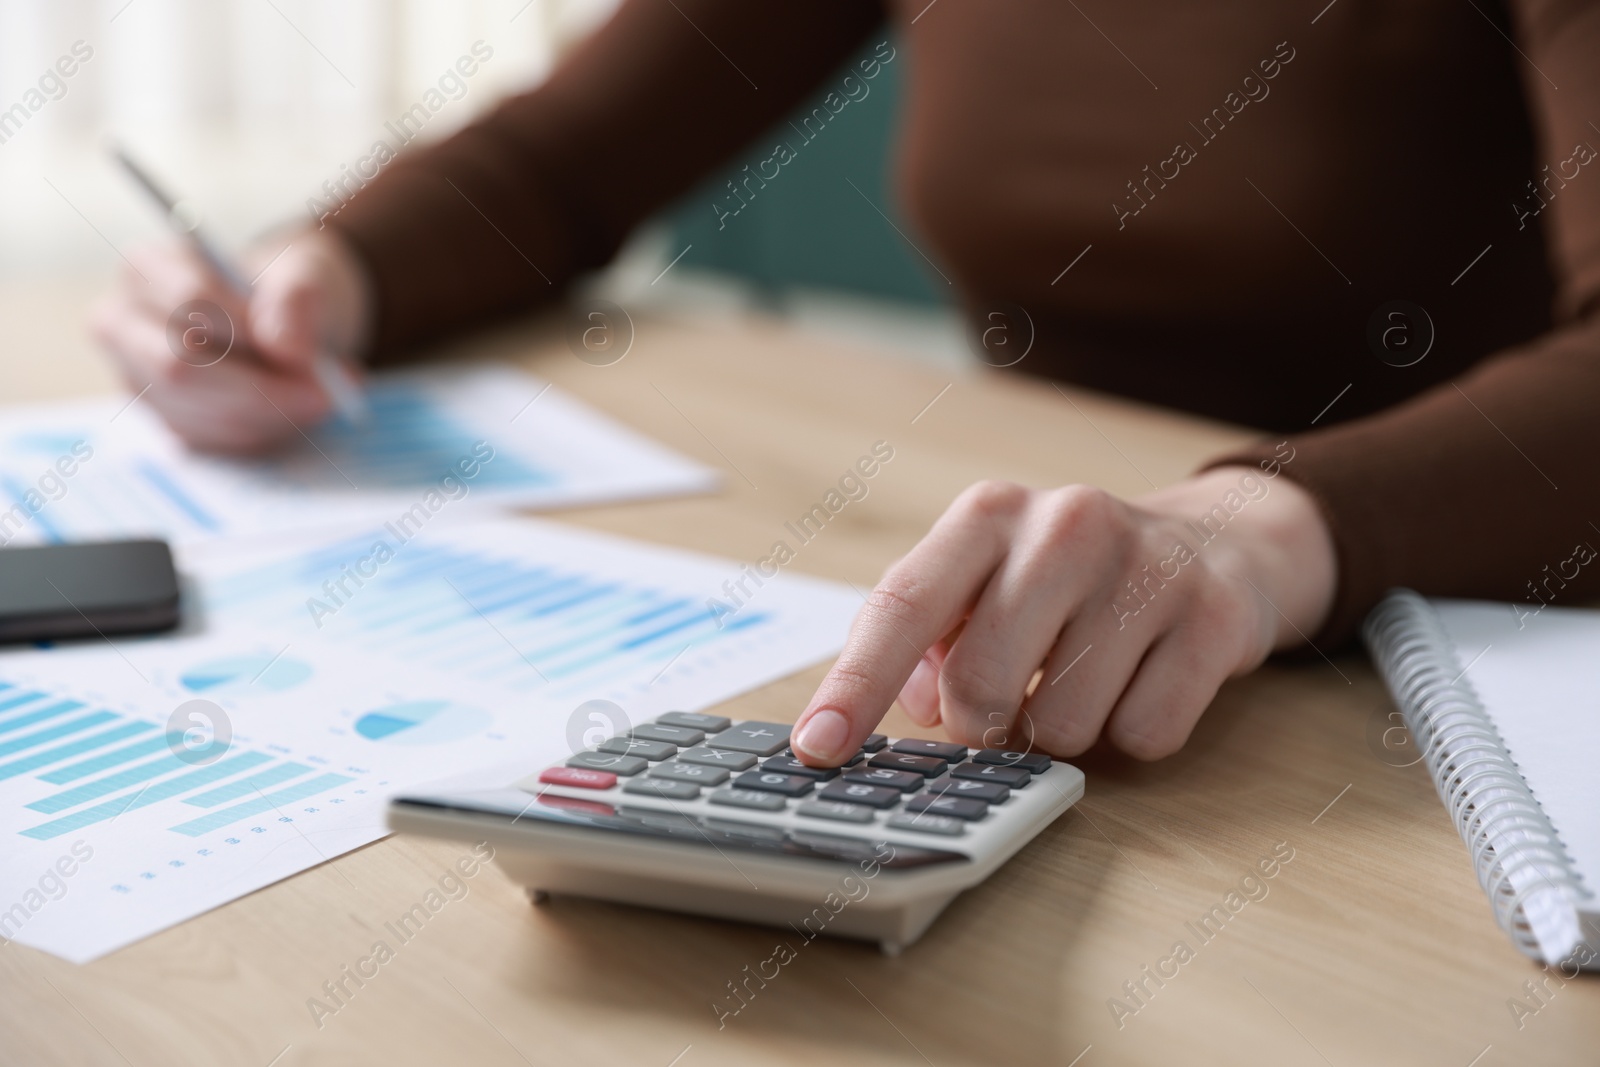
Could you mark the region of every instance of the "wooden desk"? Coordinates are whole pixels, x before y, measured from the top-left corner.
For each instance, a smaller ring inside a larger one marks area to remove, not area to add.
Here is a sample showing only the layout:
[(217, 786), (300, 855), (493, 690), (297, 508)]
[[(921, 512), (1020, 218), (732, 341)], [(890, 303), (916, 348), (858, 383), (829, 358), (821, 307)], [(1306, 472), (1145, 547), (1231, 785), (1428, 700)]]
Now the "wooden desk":
[[(1390, 710), (1382, 687), (1357, 653), (1326, 662), (1273, 665), (1225, 689), (1181, 755), (1151, 766), (1101, 754), (1078, 761), (1088, 774), (1087, 798), (983, 886), (959, 899), (920, 943), (895, 960), (861, 944), (813, 942), (720, 1031), (713, 1005), (785, 935), (773, 931), (565, 899), (537, 910), (497, 870), (486, 871), (320, 1030), (306, 1002), (369, 948), (384, 923), (411, 906), (466, 848), (391, 838), (80, 968), (16, 945), (0, 950), (0, 1063), (69, 1065), (634, 1064), (652, 1067), (851, 1064), (1367, 1064), (1515, 1065), (1593, 1063), (1600, 1024), (1600, 984), (1570, 981), (1519, 1028), (1506, 1003), (1542, 972), (1515, 952), (1493, 923), (1463, 848), (1421, 767), (1389, 767), (1368, 748), (1368, 721)], [(678, 323), (648, 319), (622, 363), (599, 369), (575, 360), (552, 328), (530, 327), (474, 343), (475, 354), (513, 358), (662, 441), (733, 471), (722, 496), (569, 513), (570, 522), (752, 560), (876, 439), (890, 440), (897, 456), (857, 503), (801, 554), (796, 569), (868, 585), (971, 480), (994, 475), (1040, 486), (1084, 481), (1129, 494), (1176, 477), (1246, 434), (1072, 391), (1076, 409), (1048, 384), (996, 375), (951, 378), (754, 322)], [(25, 355), (17, 340), (28, 316), (4, 314), (6, 398), (104, 386), (107, 379), (60, 321), (75, 300), (12, 297), (3, 305), (52, 306), (58, 329), (37, 331)], [(1189, 929), (1280, 844), (1293, 857), (1209, 944)], [(729, 704), (736, 716), (792, 719), (824, 672), (821, 666)], [(1181, 941), (1194, 952), (1120, 1027), (1109, 1006)], [(895, 710), (890, 732), (920, 732)]]

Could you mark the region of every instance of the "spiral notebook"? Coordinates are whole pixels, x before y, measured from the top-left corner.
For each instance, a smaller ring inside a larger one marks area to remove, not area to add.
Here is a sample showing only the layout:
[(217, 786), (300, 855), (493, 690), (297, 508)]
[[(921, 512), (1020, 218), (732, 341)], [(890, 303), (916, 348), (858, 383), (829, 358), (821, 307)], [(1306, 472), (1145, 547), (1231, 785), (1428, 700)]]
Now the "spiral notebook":
[(1524, 953), (1547, 962), (1600, 970), (1600, 758), (1600, 611), (1424, 598), (1408, 590), (1396, 590), (1368, 617), (1362, 633), (1442, 798), (1462, 836), (1498, 922)]

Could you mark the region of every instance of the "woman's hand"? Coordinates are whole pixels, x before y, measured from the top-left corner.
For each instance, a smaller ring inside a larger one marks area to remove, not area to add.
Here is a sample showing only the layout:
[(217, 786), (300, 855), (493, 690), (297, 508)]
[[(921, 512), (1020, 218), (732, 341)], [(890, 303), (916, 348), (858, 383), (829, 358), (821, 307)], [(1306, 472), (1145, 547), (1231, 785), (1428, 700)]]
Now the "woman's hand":
[(370, 309), (369, 284), (356, 256), (332, 233), (309, 230), (279, 238), (247, 258), (247, 272), (255, 281), (248, 299), (241, 297), (210, 269), (189, 243), (177, 238), (136, 252), (115, 289), (97, 304), (90, 319), (94, 335), (110, 355), (130, 390), (142, 395), (178, 435), (194, 448), (231, 453), (258, 453), (283, 444), (325, 417), (332, 403), (315, 376), (312, 363), (324, 352), (340, 358), (355, 355), (363, 345)]
[(1179, 750), (1224, 680), (1258, 667), (1272, 651), (1301, 644), (1319, 628), (1333, 601), (1337, 572), (1331, 537), (1314, 499), (1294, 482), (1248, 467), (1222, 467), (1128, 502), (1087, 486), (1035, 491), (1004, 482), (980, 482), (963, 493), (912, 551), (892, 567), (867, 599), (840, 657), (799, 719), (792, 746), (810, 765), (836, 765), (854, 753), (897, 695), (908, 715), (922, 726), (943, 725), (952, 738), (972, 746), (1039, 750), (1068, 757), (1087, 750), (1101, 734), (1135, 758), (1158, 759)]

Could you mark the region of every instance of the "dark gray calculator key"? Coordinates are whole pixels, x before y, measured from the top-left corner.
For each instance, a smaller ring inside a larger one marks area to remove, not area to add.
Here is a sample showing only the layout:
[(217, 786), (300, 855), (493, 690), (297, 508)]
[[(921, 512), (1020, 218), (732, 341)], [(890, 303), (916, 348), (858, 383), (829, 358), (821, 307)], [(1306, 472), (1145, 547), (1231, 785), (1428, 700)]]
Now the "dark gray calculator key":
[(611, 754), (599, 752), (581, 752), (566, 760), (566, 766), (605, 771), (624, 777), (632, 776), (644, 770), (648, 765), (647, 761), (637, 756)]
[(903, 794), (898, 790), (848, 781), (831, 782), (818, 791), (817, 796), (824, 800), (861, 805), (881, 809), (891, 808), (902, 799)]
[(893, 742), (889, 747), (894, 752), (938, 758), (951, 762), (959, 762), (968, 758), (968, 750), (966, 746), (953, 743), (908, 738)]
[(658, 716), (654, 721), (658, 724), (683, 727), (709, 733), (719, 732), (728, 729), (732, 724), (731, 719), (721, 716), (678, 711), (674, 711)]
[(736, 725), (709, 738), (706, 742), (708, 747), (747, 752), (763, 757), (774, 755), (786, 747), (792, 727), (787, 724), (782, 724), (748, 721)]
[(944, 759), (899, 753), (892, 751), (883, 751), (873, 755), (868, 762), (869, 766), (917, 773), (927, 777), (934, 777), (944, 774), (947, 768), (947, 763)]
[(885, 735), (874, 733), (869, 735), (863, 742), (861, 746), (862, 751), (870, 753), (874, 753), (883, 749), (888, 744), (888, 739)]
[(1009, 798), (1010, 788), (997, 782), (951, 777), (947, 776), (928, 782), (928, 793), (937, 795), (944, 794), (959, 797), (965, 797), (993, 804), (1002, 803)]
[(720, 805), (766, 811), (782, 811), (788, 803), (783, 796), (775, 793), (739, 788), (723, 788), (711, 793), (708, 798), (710, 803)]
[(686, 782), (707, 787), (720, 785), (730, 777), (730, 771), (720, 767), (671, 761), (659, 763), (651, 767), (648, 773), (650, 778)]
[(915, 792), (921, 789), (926, 780), (923, 775), (913, 772), (866, 766), (851, 769), (844, 772), (843, 779), (850, 782), (889, 788), (905, 793)]
[(615, 737), (609, 739), (598, 746), (599, 751), (604, 753), (639, 757), (652, 762), (667, 759), (677, 754), (678, 750), (674, 744), (659, 741), (634, 738)]
[(955, 796), (925, 793), (908, 800), (905, 810), (909, 812), (929, 812), (936, 815), (942, 815), (970, 821), (984, 818), (988, 813), (988, 805), (980, 800), (959, 798)]
[(1012, 789), (1024, 788), (1031, 780), (1031, 773), (1019, 767), (1007, 767), (967, 762), (953, 766), (949, 772), (952, 777), (973, 780), (995, 782)]
[(869, 823), (873, 821), (874, 815), (871, 809), (857, 804), (823, 800), (808, 800), (800, 803), (796, 808), (797, 814), (807, 817), (854, 823)]
[[(866, 754), (862, 752), (856, 752), (841, 763), (840, 769), (852, 767), (860, 763), (866, 758)], [(792, 748), (786, 748), (777, 755), (780, 757), (795, 758)]]
[(1052, 764), (1051, 758), (1046, 754), (993, 749), (981, 749), (972, 756), (973, 761), (984, 764), (1003, 766), (1016, 766), (1027, 770), (1032, 774), (1039, 774), (1049, 769)]
[(699, 744), (705, 740), (704, 732), (696, 729), (656, 723), (647, 723), (629, 730), (629, 736), (633, 738), (667, 743), (682, 747), (688, 747)]
[(750, 771), (742, 774), (731, 783), (737, 788), (757, 790), (793, 797), (802, 796), (812, 791), (816, 784), (814, 779), (797, 775), (763, 771)]
[(804, 776), (820, 781), (830, 780), (839, 776), (838, 768), (815, 768), (805, 764), (791, 756), (778, 755), (766, 760), (761, 764), (763, 770)]
[(924, 812), (914, 813), (900, 812), (890, 816), (884, 825), (889, 829), (906, 830), (948, 836), (958, 836), (964, 833), (967, 824), (964, 820)]
[(756, 765), (757, 757), (751, 754), (722, 749), (711, 749), (703, 746), (680, 751), (677, 762), (722, 767), (733, 772), (746, 770)]
[(697, 798), (701, 789), (693, 783), (669, 780), (655, 777), (629, 779), (622, 788), (625, 793), (654, 796), (675, 800), (689, 800)]

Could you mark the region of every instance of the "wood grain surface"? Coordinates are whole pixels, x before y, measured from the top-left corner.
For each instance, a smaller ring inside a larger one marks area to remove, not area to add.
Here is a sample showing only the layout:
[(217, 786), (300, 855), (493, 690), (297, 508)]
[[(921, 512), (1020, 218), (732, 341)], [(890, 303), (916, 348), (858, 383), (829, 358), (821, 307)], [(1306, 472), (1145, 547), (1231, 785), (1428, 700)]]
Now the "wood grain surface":
[[(717, 1021), (730, 982), (773, 953), (780, 932), (563, 898), (536, 910), (496, 868), (486, 868), (334, 1016), (315, 1022), (306, 1001), (369, 950), (383, 926), (421, 898), (468, 847), (391, 837), (82, 967), (12, 944), (0, 950), (0, 1064), (86, 1065), (623, 1064), (651, 1067), (849, 1064), (1005, 1064), (1566, 1065), (1600, 1060), (1600, 984), (1548, 978), (1537, 1001), (1524, 985), (1547, 977), (1496, 929), (1459, 840), (1421, 767), (1390, 767), (1368, 741), (1391, 705), (1360, 652), (1327, 650), (1227, 685), (1181, 755), (1150, 765), (1097, 751), (1077, 762), (1089, 776), (1086, 798), (983, 885), (959, 898), (919, 944), (893, 960), (860, 943), (811, 942), (737, 1014)], [(956, 378), (754, 318), (637, 318), (633, 347), (618, 365), (594, 368), (574, 357), (555, 322), (516, 326), (461, 346), (457, 358), (512, 359), (660, 440), (728, 472), (720, 495), (565, 513), (571, 523), (753, 561), (878, 439), (896, 449), (869, 492), (799, 552), (794, 569), (868, 587), (970, 481), (998, 476), (1038, 487), (1087, 481), (1127, 495), (1174, 479), (1250, 434), (1019, 376), (977, 372)], [(9, 401), (106, 389), (111, 381), (81, 340), (82, 290), (14, 287), (0, 294), (0, 388)], [(725, 705), (733, 716), (792, 720), (823, 673), (824, 664)], [(1248, 901), (1207, 941), (1195, 926), (1234, 891)], [(889, 733), (926, 734), (892, 710)], [(1513, 1017), (1512, 997), (1538, 1012)]]

